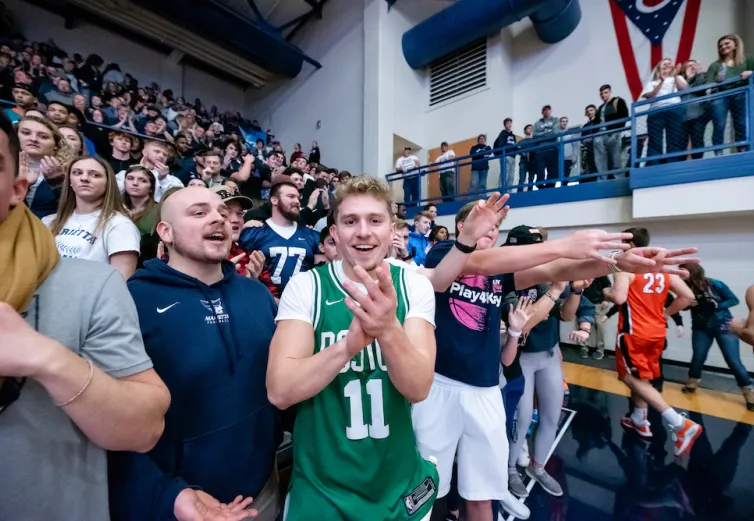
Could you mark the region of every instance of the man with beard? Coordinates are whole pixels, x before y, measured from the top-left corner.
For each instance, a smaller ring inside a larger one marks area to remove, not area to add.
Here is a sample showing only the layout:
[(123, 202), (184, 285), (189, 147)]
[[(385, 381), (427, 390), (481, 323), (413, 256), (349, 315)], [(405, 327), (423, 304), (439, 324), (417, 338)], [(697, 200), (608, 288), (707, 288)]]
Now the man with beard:
[(110, 493), (113, 518), (122, 521), (206, 520), (239, 521), (257, 513), (246, 509), (254, 497), (253, 509), (258, 510), (257, 520), (273, 521), (279, 513), (277, 473), (275, 469), (276, 448), (279, 443), (277, 413), (266, 397), (265, 378), (269, 347), (274, 330), (275, 303), (261, 283), (237, 275), (234, 265), (226, 260), (232, 239), (228, 208), (219, 195), (202, 187), (186, 187), (165, 198), (157, 231), (169, 254), (169, 261), (150, 260), (127, 283), (136, 306), (147, 352), (172, 393), (172, 402), (165, 419), (165, 432), (155, 448), (147, 454), (124, 452), (110, 454)]
[(314, 255), (318, 252), (319, 233), (298, 225), (301, 205), (298, 190), (290, 177), (281, 175), (275, 178), (271, 185), (270, 200), (273, 215), (260, 227), (247, 228), (242, 231), (238, 243), (241, 249), (247, 252), (260, 251), (265, 255), (265, 264), (259, 278), (268, 288), (276, 299), (280, 298), (281, 294), (291, 277), (300, 272), (310, 270), (314, 265)]

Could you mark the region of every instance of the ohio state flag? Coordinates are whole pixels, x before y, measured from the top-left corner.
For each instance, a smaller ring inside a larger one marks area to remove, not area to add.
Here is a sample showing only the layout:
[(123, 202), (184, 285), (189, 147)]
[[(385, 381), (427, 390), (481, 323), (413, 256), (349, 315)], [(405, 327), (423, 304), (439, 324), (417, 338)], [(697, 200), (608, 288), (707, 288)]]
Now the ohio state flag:
[(637, 45), (629, 36), (628, 19), (637, 28), (650, 44), (650, 70), (663, 59), (663, 39), (685, 2), (685, 9), (676, 59), (676, 64), (689, 60), (695, 35), (701, 0), (609, 0), (614, 27), (626, 78), (634, 100), (638, 99), (643, 87), (636, 59), (635, 49)]

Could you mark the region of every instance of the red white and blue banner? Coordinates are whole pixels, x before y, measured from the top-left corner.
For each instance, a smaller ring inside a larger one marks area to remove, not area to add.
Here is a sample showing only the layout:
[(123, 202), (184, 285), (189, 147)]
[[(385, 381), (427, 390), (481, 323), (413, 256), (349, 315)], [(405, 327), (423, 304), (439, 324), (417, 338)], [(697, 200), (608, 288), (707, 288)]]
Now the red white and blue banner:
[[(622, 62), (628, 85), (634, 100), (637, 100), (642, 90), (647, 71), (640, 75), (636, 57), (636, 50), (646, 48), (646, 42), (650, 43), (650, 70), (665, 57), (663, 42), (666, 35), (679, 13), (683, 14), (679, 43), (674, 63), (683, 63), (690, 58), (700, 10), (701, 0), (609, 0), (614, 27)], [(640, 32), (642, 36), (632, 38), (629, 32), (629, 20)]]

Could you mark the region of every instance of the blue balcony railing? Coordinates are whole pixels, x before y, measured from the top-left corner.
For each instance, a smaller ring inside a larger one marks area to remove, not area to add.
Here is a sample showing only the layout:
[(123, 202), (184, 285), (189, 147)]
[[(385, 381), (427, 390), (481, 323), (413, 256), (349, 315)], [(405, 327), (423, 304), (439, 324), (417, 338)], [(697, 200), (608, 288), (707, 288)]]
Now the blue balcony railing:
[(469, 200), (497, 191), (516, 193), (516, 206), (526, 206), (630, 195), (629, 178), (640, 171), (643, 178), (659, 166), (685, 161), (674, 167), (690, 172), (691, 161), (720, 156), (753, 150), (754, 118), (754, 76), (745, 83), (739, 78), (687, 89), (665, 96), (633, 103), (630, 117), (588, 127), (574, 128), (557, 133), (525, 139), (515, 144), (492, 150), (486, 157), (461, 156), (449, 161), (421, 166), (409, 171), (387, 174), (386, 179), (393, 187), (395, 196), (410, 206), (432, 203), (458, 203), (449, 206), (457, 207)]

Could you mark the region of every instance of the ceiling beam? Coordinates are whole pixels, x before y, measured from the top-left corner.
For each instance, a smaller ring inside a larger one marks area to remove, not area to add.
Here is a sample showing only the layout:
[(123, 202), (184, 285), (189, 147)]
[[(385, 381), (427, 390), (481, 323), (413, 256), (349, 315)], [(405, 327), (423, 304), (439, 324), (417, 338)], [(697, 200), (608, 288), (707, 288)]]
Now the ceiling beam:
[(310, 1), (317, 5), (310, 10), (310, 11), (301, 17), (301, 19), (288, 35), (286, 35), (286, 40), (290, 42), (295, 35), (315, 16), (320, 19), (322, 18), (323, 14), (323, 9), (324, 5), (329, 1), (327, 0), (320, 0), (318, 3), (314, 0)]

